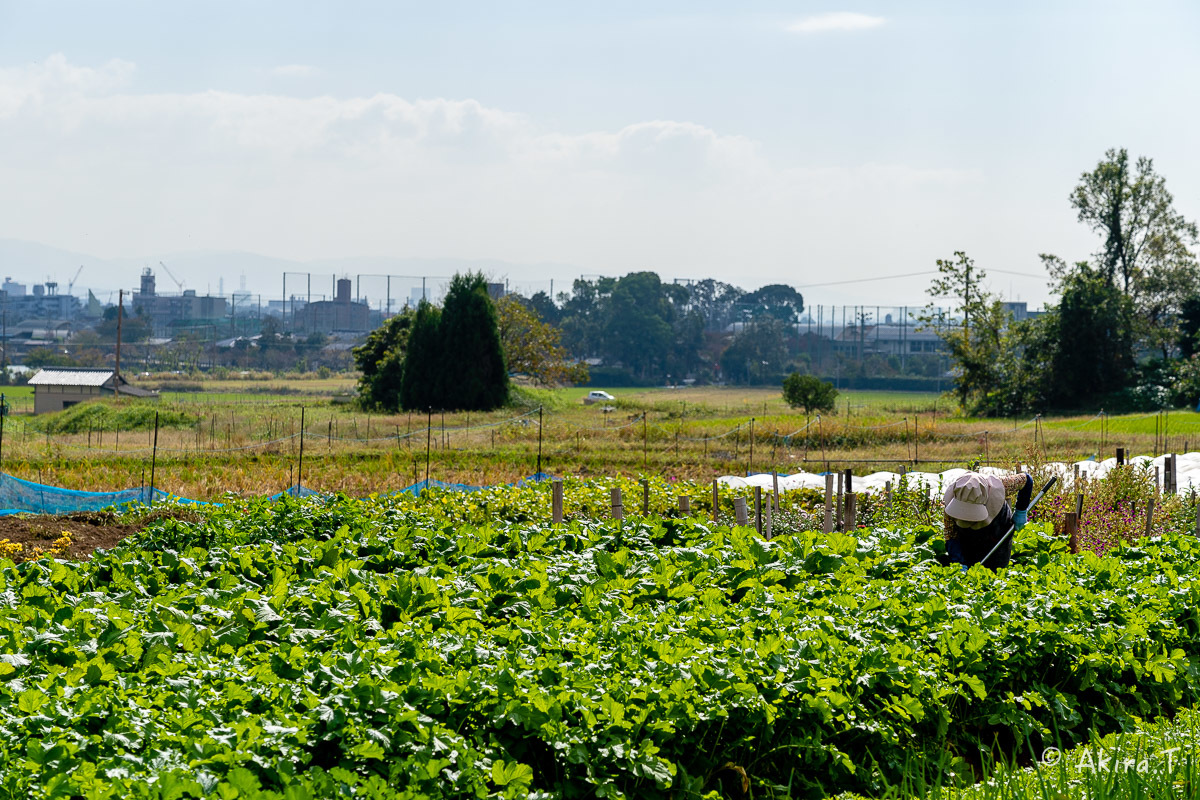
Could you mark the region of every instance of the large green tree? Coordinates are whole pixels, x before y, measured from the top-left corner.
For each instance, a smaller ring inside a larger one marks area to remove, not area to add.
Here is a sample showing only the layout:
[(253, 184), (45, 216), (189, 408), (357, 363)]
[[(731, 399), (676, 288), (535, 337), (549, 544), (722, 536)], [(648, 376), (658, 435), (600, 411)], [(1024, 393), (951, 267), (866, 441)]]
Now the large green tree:
[(540, 318), (529, 302), (512, 293), (496, 303), (499, 331), (507, 365), (514, 372), (526, 374), (539, 384), (547, 386), (586, 382), (588, 378), (587, 364), (570, 358), (560, 342), (562, 331)]
[(824, 381), (813, 375), (793, 372), (784, 379), (782, 386), (784, 399), (790, 407), (803, 409), (807, 418), (813, 411), (832, 410), (839, 392), (832, 383)]
[(1051, 380), (1046, 392), (1048, 401), (1056, 408), (1070, 409), (1101, 406), (1106, 396), (1123, 388), (1128, 383), (1134, 363), (1131, 318), (1134, 312), (1131, 298), (1108, 280), (1104, 272), (1081, 262), (1063, 276), (1059, 284), (1060, 299), (1053, 320), (1053, 352), (1049, 354), (1052, 365)]
[(663, 290), (663, 286), (657, 274), (650, 272), (640, 272), (626, 275), (616, 282), (610, 300), (610, 309), (605, 332), (607, 349), (615, 360), (627, 367), (636, 377), (646, 381), (664, 374), (663, 365), (672, 346), (672, 307)]
[(747, 294), (739, 302), (748, 311), (751, 318), (766, 315), (771, 316), (789, 325), (797, 323), (804, 308), (803, 296), (792, 287), (782, 284), (770, 284)]
[(442, 363), (443, 389), (442, 408), (485, 411), (500, 407), (508, 400), (509, 390), (508, 374), (498, 327), (495, 305), (488, 293), (487, 279), (480, 273), (456, 274), (452, 279), (442, 308), (441, 333), (444, 358)]
[(1180, 332), (1178, 322), (1182, 304), (1200, 282), (1200, 272), (1192, 249), (1198, 242), (1198, 226), (1178, 212), (1164, 178), (1155, 172), (1152, 159), (1140, 157), (1132, 164), (1126, 149), (1109, 149), (1093, 171), (1083, 173), (1070, 198), (1079, 220), (1098, 234), (1102, 241), (1090, 269), (1129, 297), (1134, 307), (1134, 333), (1143, 345), (1160, 350), (1165, 357), (1178, 342)]

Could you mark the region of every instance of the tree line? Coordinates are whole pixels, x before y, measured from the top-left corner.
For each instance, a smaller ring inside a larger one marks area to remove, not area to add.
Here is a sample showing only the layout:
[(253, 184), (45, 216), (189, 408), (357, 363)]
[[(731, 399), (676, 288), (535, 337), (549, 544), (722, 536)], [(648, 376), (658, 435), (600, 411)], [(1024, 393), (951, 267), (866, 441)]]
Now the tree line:
[(928, 291), (932, 299), (952, 298), (954, 313), (930, 314), (926, 320), (937, 322), (955, 365), (957, 398), (964, 409), (979, 415), (1006, 416), (1049, 410), (1105, 410), (1112, 412), (1194, 406), (1200, 396), (1200, 271), (1194, 250), (1198, 237), (1197, 225), (1176, 211), (1173, 197), (1149, 157), (1131, 160), (1126, 149), (1111, 149), (1092, 171), (1083, 173), (1068, 200), (1081, 222), (1098, 235), (1097, 250), (1086, 259), (1069, 262), (1053, 253), (1039, 256), (1051, 276), (1054, 301), (1036, 318), (1016, 322), (1004, 310), (998, 297), (987, 289), (986, 272), (963, 252), (937, 262), (939, 273)]
[(664, 283), (654, 272), (637, 272), (618, 278), (580, 279), (555, 302), (542, 291), (528, 298), (513, 294), (494, 301), (487, 296), (487, 281), (481, 274), (456, 275), (441, 309), (426, 302), (397, 314), (368, 336), (366, 343), (354, 351), (355, 362), (361, 372), (360, 390), (366, 404), (385, 409), (480, 409), (504, 402), (508, 382), (499, 380), (500, 374), (519, 374), (542, 386), (593, 381), (609, 385), (639, 385), (725, 378), (741, 382), (776, 383), (789, 368), (796, 369), (797, 324), (804, 309), (803, 296), (790, 286), (770, 285), (749, 293), (722, 281), (706, 280), (687, 285)]

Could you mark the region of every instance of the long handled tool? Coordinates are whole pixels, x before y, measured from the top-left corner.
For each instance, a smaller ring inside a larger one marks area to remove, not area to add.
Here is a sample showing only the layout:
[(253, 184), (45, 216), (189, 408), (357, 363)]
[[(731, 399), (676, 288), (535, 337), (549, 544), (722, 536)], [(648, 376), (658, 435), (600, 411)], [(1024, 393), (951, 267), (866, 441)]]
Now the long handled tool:
[[(1016, 526), (1014, 522), (993, 548), (979, 563), (985, 564), (992, 556), (1015, 531)], [(1031, 501), (1025, 510), (1027, 511), (1032, 510), (1042, 497), (1057, 481), (1058, 477), (1052, 477)]]

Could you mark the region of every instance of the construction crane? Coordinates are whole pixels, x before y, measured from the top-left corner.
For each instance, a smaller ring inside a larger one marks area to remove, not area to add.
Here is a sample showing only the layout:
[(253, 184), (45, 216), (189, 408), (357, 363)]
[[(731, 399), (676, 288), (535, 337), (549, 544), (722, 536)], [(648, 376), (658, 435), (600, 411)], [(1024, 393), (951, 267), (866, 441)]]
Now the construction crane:
[(73, 278), (69, 281), (68, 286), (68, 290), (67, 294), (70, 295), (73, 289), (73, 287), (82, 271), (84, 265), (80, 265), (79, 269), (78, 269)]
[(177, 285), (181, 293), (183, 293), (185, 288), (184, 282), (179, 280), (161, 260), (157, 263), (159, 263), (169, 276)]

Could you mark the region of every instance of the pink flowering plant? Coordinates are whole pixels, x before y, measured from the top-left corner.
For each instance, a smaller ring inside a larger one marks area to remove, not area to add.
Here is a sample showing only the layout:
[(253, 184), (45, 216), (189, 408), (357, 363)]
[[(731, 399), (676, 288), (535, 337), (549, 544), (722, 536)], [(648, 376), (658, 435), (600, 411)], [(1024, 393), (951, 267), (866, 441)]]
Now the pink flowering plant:
[[(1118, 545), (1135, 543), (1148, 536), (1157, 537), (1169, 532), (1192, 529), (1195, 523), (1196, 495), (1192, 491), (1178, 495), (1160, 494), (1155, 484), (1154, 475), (1146, 465), (1126, 465), (1113, 468), (1103, 479), (1079, 479), (1077, 491), (1063, 491), (1044, 499), (1030, 517), (1035, 520), (1050, 521), (1059, 527), (1067, 513), (1076, 510), (1078, 493), (1083, 495), (1082, 513), (1079, 520), (1078, 541), (1080, 549), (1103, 555)], [(1153, 512), (1149, 513), (1151, 499), (1154, 503)]]

